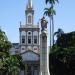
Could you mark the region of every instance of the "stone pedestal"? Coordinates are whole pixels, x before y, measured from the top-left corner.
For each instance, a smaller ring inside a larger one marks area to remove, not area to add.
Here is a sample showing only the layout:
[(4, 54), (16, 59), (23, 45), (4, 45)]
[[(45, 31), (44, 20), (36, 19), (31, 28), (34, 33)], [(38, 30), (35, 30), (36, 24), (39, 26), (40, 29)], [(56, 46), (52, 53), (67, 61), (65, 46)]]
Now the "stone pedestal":
[(40, 75), (50, 75), (49, 70), (49, 50), (48, 52), (49, 48), (47, 51), (47, 33), (42, 31), (40, 37)]

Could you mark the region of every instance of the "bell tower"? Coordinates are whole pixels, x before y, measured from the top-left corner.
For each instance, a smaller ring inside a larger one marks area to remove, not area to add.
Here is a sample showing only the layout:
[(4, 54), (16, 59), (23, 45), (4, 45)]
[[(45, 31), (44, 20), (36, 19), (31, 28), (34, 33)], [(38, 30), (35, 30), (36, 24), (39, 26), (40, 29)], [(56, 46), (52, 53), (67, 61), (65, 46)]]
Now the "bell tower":
[(32, 0), (26, 0), (28, 1), (26, 6), (25, 15), (25, 20), (26, 18), (25, 24), (22, 24), (20, 21), (20, 26), (19, 30), (20, 34), (19, 32), (20, 36), (19, 35), (20, 39), (19, 48), (19, 53), (22, 55), (23, 61), (25, 65), (25, 70), (21, 71), (22, 73), (19, 75), (39, 75), (40, 69), (40, 41), (39, 43), (40, 37), (40, 33), (39, 35), (40, 31), (39, 24), (34, 25), (34, 11), (32, 3)]
[(33, 26), (33, 22), (34, 12), (32, 4), (32, 0), (28, 0), (28, 4), (27, 4), (25, 12), (26, 18), (26, 23), (27, 27), (32, 27)]
[(20, 35), (20, 53), (22, 53), (26, 51), (32, 51), (36, 53), (39, 53), (39, 34), (40, 30), (39, 25), (40, 24), (34, 25), (34, 11), (32, 3), (32, 0), (28, 0), (26, 7), (25, 14), (26, 20), (25, 24), (22, 24), (20, 21), (20, 29), (19, 27)]

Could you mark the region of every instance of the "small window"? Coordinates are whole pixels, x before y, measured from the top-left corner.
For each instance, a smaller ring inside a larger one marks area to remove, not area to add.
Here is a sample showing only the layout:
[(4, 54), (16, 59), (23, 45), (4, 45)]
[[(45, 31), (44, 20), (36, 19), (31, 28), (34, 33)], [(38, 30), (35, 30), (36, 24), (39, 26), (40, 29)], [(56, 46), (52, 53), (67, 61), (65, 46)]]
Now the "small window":
[(22, 48), (23, 51), (25, 48)]
[(28, 23), (31, 23), (31, 16), (29, 14), (28, 19)]
[(28, 36), (28, 44), (31, 44), (31, 36)]
[(25, 36), (22, 36), (22, 43), (25, 43)]
[(34, 44), (37, 44), (37, 36), (34, 36)]
[(28, 32), (28, 35), (31, 35), (31, 32)]

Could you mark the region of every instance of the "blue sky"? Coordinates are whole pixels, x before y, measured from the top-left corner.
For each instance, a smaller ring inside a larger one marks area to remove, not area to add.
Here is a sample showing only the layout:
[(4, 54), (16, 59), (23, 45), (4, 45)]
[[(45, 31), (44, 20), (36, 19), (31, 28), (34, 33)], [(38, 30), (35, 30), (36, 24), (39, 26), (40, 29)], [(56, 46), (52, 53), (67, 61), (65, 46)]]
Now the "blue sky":
[[(21, 20), (22, 24), (25, 24), (25, 12), (27, 1), (28, 0), (0, 0), (0, 27), (5, 31), (8, 38), (11, 42), (19, 42), (19, 27), (20, 25), (19, 23)], [(55, 32), (58, 28), (62, 28), (64, 32), (68, 32), (75, 31), (75, 0), (59, 0), (59, 4), (56, 4), (55, 8), (56, 10), (56, 16), (54, 16), (55, 26)], [(46, 8), (45, 1), (46, 0), (31, 0), (33, 1), (34, 11), (35, 9), (34, 22), (35, 20), (34, 24), (36, 25), (39, 20), (42, 16), (44, 11), (45, 6)], [(48, 35), (49, 33), (49, 22), (48, 24)]]

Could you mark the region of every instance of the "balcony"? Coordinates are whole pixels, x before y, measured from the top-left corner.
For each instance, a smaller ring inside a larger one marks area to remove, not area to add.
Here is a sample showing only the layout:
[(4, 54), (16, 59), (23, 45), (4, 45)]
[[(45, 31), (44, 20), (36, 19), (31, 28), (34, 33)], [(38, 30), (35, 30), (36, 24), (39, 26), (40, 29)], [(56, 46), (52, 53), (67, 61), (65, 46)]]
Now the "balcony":
[(39, 28), (39, 25), (20, 25), (20, 28)]

